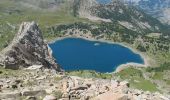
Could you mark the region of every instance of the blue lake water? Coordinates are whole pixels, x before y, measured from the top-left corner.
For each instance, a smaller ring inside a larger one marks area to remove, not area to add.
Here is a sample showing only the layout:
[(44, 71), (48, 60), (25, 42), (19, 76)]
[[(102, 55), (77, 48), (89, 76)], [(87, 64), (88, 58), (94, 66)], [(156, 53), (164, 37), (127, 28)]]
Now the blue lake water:
[(108, 4), (112, 2), (112, 0), (97, 0), (98, 3), (103, 4)]
[(138, 63), (143, 64), (144, 62), (140, 55), (137, 54), (132, 51), (128, 48), (125, 47), (118, 44), (112, 44), (103, 42), (95, 41), (90, 41), (78, 38), (65, 38), (67, 39), (59, 40), (51, 44), (49, 44), (51, 48), (53, 51), (53, 55), (56, 59), (58, 64), (66, 71), (81, 70), (94, 70), (98, 72), (113, 72), (119, 65), (124, 64), (130, 62)]

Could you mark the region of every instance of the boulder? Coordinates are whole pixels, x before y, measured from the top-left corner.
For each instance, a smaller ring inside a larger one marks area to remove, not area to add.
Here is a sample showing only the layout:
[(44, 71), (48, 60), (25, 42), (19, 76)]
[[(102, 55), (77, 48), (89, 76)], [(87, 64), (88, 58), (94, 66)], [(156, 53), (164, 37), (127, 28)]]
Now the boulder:
[(36, 80), (42, 80), (46, 79), (47, 76), (43, 76), (36, 78)]
[(4, 66), (5, 68), (14, 69), (18, 69), (21, 67), (28, 68), (29, 66), (38, 65), (43, 65), (43, 66), (48, 68), (52, 68), (56, 70), (60, 70), (58, 64), (56, 64), (55, 60), (52, 55), (52, 51), (49, 47), (48, 44), (45, 43), (41, 32), (38, 26), (35, 22), (26, 22), (22, 23), (18, 32), (9, 46), (4, 49), (0, 54), (0, 64)]
[(102, 94), (94, 98), (93, 100), (128, 100), (128, 96), (126, 94), (116, 93), (109, 92)]
[(22, 91), (21, 95), (22, 93), (22, 96), (43, 96), (47, 93), (46, 92), (45, 90), (26, 90)]
[(33, 70), (40, 69), (44, 66), (42, 65), (33, 65), (27, 68), (29, 70)]
[(33, 96), (29, 96), (25, 99), (28, 100), (37, 100), (37, 98)]
[(12, 92), (8, 93), (0, 93), (0, 99), (2, 99), (6, 100), (12, 98), (12, 100), (15, 99), (13, 100), (17, 100), (17, 98), (21, 96), (21, 93), (19, 92)]
[(54, 96), (52, 95), (48, 95), (46, 96), (45, 96), (43, 100), (56, 100), (58, 99)]
[(80, 86), (79, 86), (71, 88), (71, 91), (76, 90), (74, 91), (81, 90), (85, 90), (89, 88), (86, 86), (82, 86), (84, 85)]

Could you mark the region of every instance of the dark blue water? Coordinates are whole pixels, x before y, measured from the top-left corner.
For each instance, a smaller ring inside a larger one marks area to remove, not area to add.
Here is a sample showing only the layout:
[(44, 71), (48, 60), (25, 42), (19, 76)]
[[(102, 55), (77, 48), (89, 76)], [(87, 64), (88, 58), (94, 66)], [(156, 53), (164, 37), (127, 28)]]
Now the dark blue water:
[(108, 4), (112, 2), (112, 0), (97, 0), (98, 3), (103, 4)]
[(53, 51), (53, 56), (57, 59), (57, 63), (65, 70), (67, 71), (78, 70), (94, 70), (98, 72), (112, 72), (116, 69), (118, 65), (124, 64), (130, 62), (138, 63), (143, 64), (144, 62), (140, 55), (134, 53), (129, 49), (123, 46), (116, 44), (112, 44), (96, 41), (90, 41), (78, 38), (65, 38), (67, 39), (59, 40), (52, 44), (50, 44), (50, 46)]

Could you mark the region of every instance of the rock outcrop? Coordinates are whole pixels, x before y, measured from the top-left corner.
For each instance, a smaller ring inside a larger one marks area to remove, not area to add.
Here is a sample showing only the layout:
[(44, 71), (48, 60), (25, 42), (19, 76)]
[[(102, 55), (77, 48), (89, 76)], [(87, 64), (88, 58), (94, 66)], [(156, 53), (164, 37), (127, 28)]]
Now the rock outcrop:
[[(69, 98), (72, 100), (168, 100), (170, 99), (168, 96), (160, 94), (161, 93), (152, 93), (148, 91), (144, 91), (130, 88), (130, 84), (126, 81), (111, 80), (105, 79), (84, 79), (79, 77), (73, 76), (72, 76), (64, 78), (61, 82), (63, 84), (59, 85), (63, 93), (63, 98)], [(66, 99), (61, 99), (64, 100)]]
[(43, 39), (42, 33), (35, 22), (26, 22), (22, 23), (18, 32), (9, 46), (3, 50), (0, 54), (0, 64), (6, 68), (13, 69), (18, 69), (21, 67), (27, 68), (28, 67), (34, 65), (43, 65), (43, 66), (48, 68), (52, 68), (56, 70), (59, 70), (59, 68), (57, 64), (56, 65), (55, 60), (52, 56), (52, 52), (48, 45), (48, 44), (45, 43)]
[[(169, 94), (152, 93), (148, 91), (144, 91), (130, 88), (131, 84), (126, 81), (121, 81), (113, 79), (109, 79), (89, 78), (83, 78), (75, 76), (70, 76), (58, 74), (52, 74), (52, 70), (48, 69), (42, 70), (38, 69), (34, 70), (30, 70), (26, 69), (27, 70), (19, 70), (21, 71), (16, 70), (12, 75), (11, 73), (7, 75), (5, 74), (0, 76), (0, 100), (170, 100), (170, 98)], [(16, 72), (20, 72), (19, 74)], [(19, 99), (22, 98), (24, 99)]]

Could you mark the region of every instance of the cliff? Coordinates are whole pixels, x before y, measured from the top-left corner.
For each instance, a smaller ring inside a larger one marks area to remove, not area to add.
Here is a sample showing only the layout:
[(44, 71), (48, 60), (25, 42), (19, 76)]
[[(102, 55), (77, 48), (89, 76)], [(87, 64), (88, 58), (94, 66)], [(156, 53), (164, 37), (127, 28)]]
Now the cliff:
[(3, 50), (0, 54), (0, 64), (6, 68), (13, 69), (26, 68), (33, 65), (42, 65), (47, 68), (52, 68), (58, 70), (59, 70), (59, 68), (57, 64), (56, 65), (55, 60), (52, 56), (51, 49), (47, 46), (49, 45), (45, 43), (41, 32), (38, 26), (35, 22), (26, 22), (22, 23), (18, 32), (9, 46)]

